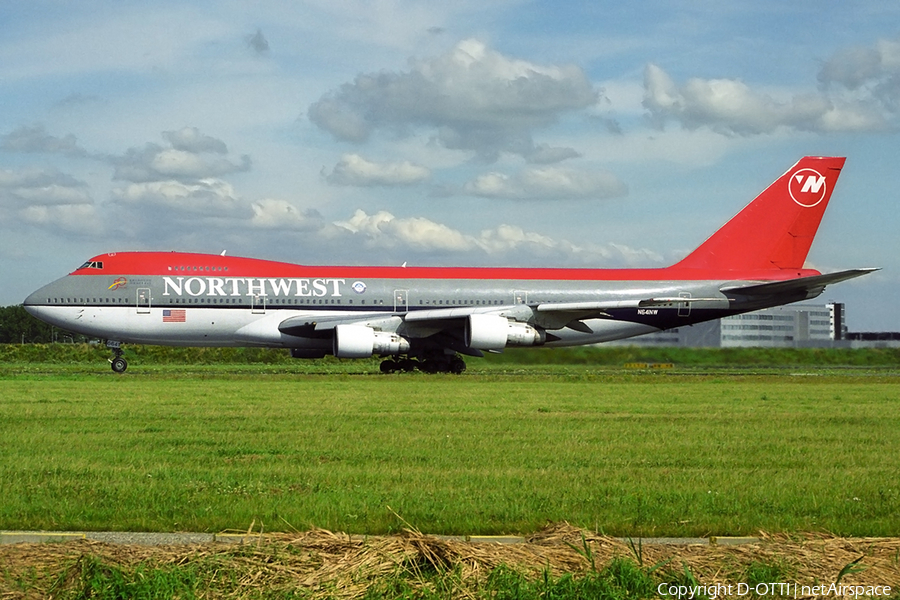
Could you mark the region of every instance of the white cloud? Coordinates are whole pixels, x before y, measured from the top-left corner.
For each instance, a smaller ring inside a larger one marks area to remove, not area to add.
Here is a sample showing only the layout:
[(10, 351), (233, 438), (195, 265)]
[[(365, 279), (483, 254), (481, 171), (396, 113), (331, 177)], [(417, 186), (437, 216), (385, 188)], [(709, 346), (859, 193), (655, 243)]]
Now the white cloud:
[(323, 225), (321, 216), (317, 211), (309, 209), (305, 211), (299, 209), (288, 201), (273, 199), (264, 199), (251, 205), (253, 215), (250, 221), (251, 226), (264, 229), (278, 229), (307, 231), (320, 229)]
[(43, 205), (35, 205), (24, 208), (17, 213), (23, 222), (51, 230), (56, 229), (76, 233), (80, 235), (90, 235), (103, 233), (103, 226), (94, 204), (75, 203), (51, 206)]
[(890, 40), (880, 40), (871, 47), (852, 47), (839, 50), (824, 64), (817, 77), (825, 91), (833, 93), (841, 88), (847, 91), (847, 95), (859, 104), (873, 104), (883, 111), (895, 118), (900, 111), (900, 41)]
[(622, 244), (610, 243), (603, 245), (590, 243), (584, 244), (577, 244), (567, 240), (559, 240), (534, 232), (527, 232), (518, 226), (501, 225), (496, 228), (481, 231), (478, 240), (479, 246), (490, 254), (543, 257), (543, 262), (556, 261), (558, 267), (574, 264), (602, 267), (610, 264), (636, 266), (659, 265), (663, 259), (658, 253), (645, 249), (635, 249)]
[(871, 47), (857, 46), (840, 49), (834, 53), (823, 66), (818, 75), (819, 81), (826, 86), (837, 83), (851, 90), (858, 89), (872, 82), (897, 75), (900, 71), (900, 41), (886, 40), (880, 40)]
[(624, 183), (607, 171), (581, 171), (567, 168), (551, 167), (529, 167), (514, 176), (493, 172), (482, 175), (464, 185), (463, 190), (467, 193), (482, 197), (507, 199), (540, 200), (598, 198), (608, 198), (622, 196), (628, 192)]
[(197, 127), (185, 127), (181, 129), (173, 131), (164, 131), (162, 135), (175, 149), (193, 153), (199, 153), (208, 152), (222, 154), (227, 154), (228, 150), (226, 145), (223, 141), (201, 133)]
[(537, 232), (528, 232), (517, 226), (502, 224), (495, 228), (482, 230), (476, 235), (468, 234), (423, 217), (398, 218), (385, 210), (371, 215), (358, 209), (350, 220), (333, 223), (338, 227), (364, 239), (368, 248), (402, 250), (405, 256), (419, 252), (427, 254), (435, 252), (480, 257), (492, 263), (529, 262), (539, 261), (565, 265), (575, 263), (583, 265), (601, 266), (606, 262), (630, 265), (660, 264), (662, 258), (657, 253), (618, 244), (598, 245), (594, 244), (580, 245), (564, 240), (557, 240)]
[(136, 182), (146, 182), (173, 179), (188, 181), (221, 176), (251, 170), (251, 159), (245, 154), (237, 163), (223, 156), (227, 151), (227, 146), (222, 141), (200, 133), (196, 128), (187, 127), (180, 130), (163, 132), (163, 136), (170, 142), (172, 148), (164, 148), (156, 144), (148, 143), (142, 148), (130, 148), (124, 156), (107, 158), (115, 165), (114, 179)]
[(644, 72), (645, 94), (643, 103), (657, 126), (661, 127), (669, 120), (675, 120), (688, 129), (706, 127), (727, 135), (751, 135), (771, 133), (781, 128), (818, 132), (847, 131), (870, 131), (884, 129), (887, 125), (884, 114), (869, 103), (833, 98), (823, 93), (813, 92), (795, 95), (788, 99), (777, 99), (767, 94), (755, 91), (741, 81), (728, 79), (706, 79), (693, 78), (679, 86), (658, 66), (649, 63)]
[(14, 189), (11, 193), (26, 202), (41, 205), (78, 204), (89, 204), (91, 199), (88, 191), (84, 188), (65, 186), (56, 184), (46, 185), (48, 186)]
[(40, 186), (48, 185), (61, 182), (60, 180), (65, 179), (71, 183), (76, 183), (76, 180), (57, 171), (32, 167), (21, 170), (0, 170), (0, 188), (4, 189)]
[(360, 209), (347, 221), (334, 223), (338, 226), (364, 237), (370, 246), (389, 248), (401, 246), (417, 250), (431, 251), (436, 250), (458, 252), (474, 249), (473, 239), (453, 229), (425, 218), (419, 217), (399, 219), (384, 210), (370, 216)]
[(482, 247), (491, 252), (504, 252), (515, 249), (524, 244), (530, 244), (551, 249), (558, 245), (553, 239), (547, 236), (532, 232), (525, 232), (521, 227), (502, 224), (494, 229), (487, 229), (480, 232), (479, 241)]
[[(507, 57), (489, 48), (480, 41), (469, 39), (458, 43), (449, 53), (427, 60), (412, 60), (410, 71), (398, 73), (386, 72), (359, 75), (355, 80), (327, 94), (309, 107), (309, 119), (339, 139), (354, 142), (363, 142), (375, 131), (381, 129), (405, 134), (417, 128), (425, 128), (434, 132), (436, 139), (448, 148), (473, 150), (488, 158), (504, 150), (526, 156), (536, 152), (547, 160), (547, 148), (535, 148), (531, 135), (534, 130), (554, 123), (561, 114), (592, 106), (599, 96), (581, 69), (573, 65), (547, 66)], [(571, 152), (554, 160), (568, 157)]]
[(112, 189), (111, 197), (116, 201), (125, 205), (148, 206), (159, 206), (194, 213), (208, 213), (212, 215), (236, 211), (244, 206), (234, 189), (229, 183), (218, 179), (204, 179), (191, 184), (173, 180), (133, 183), (123, 188)]
[(427, 180), (430, 176), (430, 170), (425, 167), (407, 161), (386, 163), (369, 161), (357, 154), (344, 154), (340, 161), (326, 178), (329, 183), (341, 185), (362, 186), (387, 186), (416, 184)]
[(87, 184), (68, 175), (52, 169), (34, 168), (28, 168), (23, 170), (0, 170), (0, 204), (10, 206), (38, 205), (42, 206), (66, 204), (91, 204), (91, 197)]
[(167, 149), (160, 151), (153, 156), (149, 164), (150, 170), (158, 176), (167, 177), (199, 178), (220, 175), (249, 169), (250, 162), (249, 157), (245, 157), (242, 163), (233, 163), (225, 159), (205, 156), (178, 149)]
[(819, 81), (827, 86), (833, 83), (838, 83), (852, 90), (859, 88), (868, 81), (881, 75), (882, 69), (882, 57), (878, 49), (857, 46), (839, 50), (824, 64), (818, 75)]
[(340, 140), (351, 142), (363, 142), (367, 140), (371, 132), (371, 128), (364, 115), (359, 113), (347, 102), (343, 102), (332, 95), (331, 97), (324, 97), (309, 107), (309, 119), (321, 128), (325, 129)]
[(538, 164), (548, 164), (560, 162), (567, 159), (580, 157), (582, 154), (571, 148), (565, 147), (552, 147), (546, 144), (539, 144), (534, 147), (533, 151), (526, 155), (528, 162)]
[(423, 217), (414, 217), (402, 219), (393, 219), (382, 225), (381, 229), (386, 235), (415, 250), (433, 250), (454, 252), (463, 251), (471, 249), (471, 245), (467, 236), (447, 226)]
[(78, 143), (75, 135), (69, 134), (61, 138), (49, 134), (44, 126), (39, 124), (32, 126), (21, 126), (0, 138), (0, 146), (4, 151), (30, 153), (56, 153), (73, 156), (86, 156), (88, 153)]

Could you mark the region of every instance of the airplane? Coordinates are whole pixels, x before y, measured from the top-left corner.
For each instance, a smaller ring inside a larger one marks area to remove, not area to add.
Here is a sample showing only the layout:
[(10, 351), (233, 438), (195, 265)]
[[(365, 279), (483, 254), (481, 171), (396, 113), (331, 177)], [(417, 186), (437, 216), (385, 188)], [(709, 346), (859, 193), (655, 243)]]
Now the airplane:
[(861, 268), (826, 274), (803, 266), (844, 162), (844, 157), (804, 157), (794, 165), (695, 250), (671, 267), (638, 269), (337, 266), (309, 266), (221, 255), (171, 252), (116, 252), (95, 256), (64, 277), (32, 293), (23, 304), (28, 312), (45, 322), (70, 331), (107, 340), (112, 370), (121, 374), (127, 367), (121, 343), (185, 346), (236, 346), (286, 348), (294, 358), (321, 358), (330, 354), (340, 358), (384, 357), (380, 371), (462, 372), (466, 365), (460, 355), (478, 357), (510, 347), (575, 346), (625, 338), (817, 297), (827, 286), (878, 270)]

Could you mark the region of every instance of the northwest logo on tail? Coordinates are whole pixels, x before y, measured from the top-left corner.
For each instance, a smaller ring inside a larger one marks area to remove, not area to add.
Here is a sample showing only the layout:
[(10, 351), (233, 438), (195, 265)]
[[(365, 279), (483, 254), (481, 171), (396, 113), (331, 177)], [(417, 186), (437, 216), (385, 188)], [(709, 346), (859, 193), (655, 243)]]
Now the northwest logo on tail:
[(810, 208), (815, 206), (821, 202), (825, 197), (827, 188), (825, 177), (821, 175), (818, 171), (808, 168), (804, 168), (794, 173), (789, 180), (789, 191), (790, 195), (795, 202), (801, 206)]

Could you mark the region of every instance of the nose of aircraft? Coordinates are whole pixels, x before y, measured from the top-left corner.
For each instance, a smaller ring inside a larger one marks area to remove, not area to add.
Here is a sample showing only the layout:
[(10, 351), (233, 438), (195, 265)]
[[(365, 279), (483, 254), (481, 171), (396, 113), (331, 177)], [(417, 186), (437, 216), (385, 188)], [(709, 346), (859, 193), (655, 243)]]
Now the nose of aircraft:
[(46, 286), (29, 295), (23, 302), (23, 306), (28, 313), (37, 318), (46, 321), (46, 317), (42, 309), (46, 304), (47, 298), (44, 292), (47, 286)]
[(60, 279), (54, 282), (44, 286), (29, 295), (24, 301), (23, 306), (28, 313), (35, 317), (48, 322), (48, 313), (52, 298), (60, 296), (57, 289), (60, 285)]
[[(23, 306), (29, 313), (34, 314), (31, 310), (39, 305), (46, 302), (46, 297), (42, 292), (47, 286), (30, 294), (23, 302)], [(42, 303), (41, 298), (43, 297), (44, 301)]]

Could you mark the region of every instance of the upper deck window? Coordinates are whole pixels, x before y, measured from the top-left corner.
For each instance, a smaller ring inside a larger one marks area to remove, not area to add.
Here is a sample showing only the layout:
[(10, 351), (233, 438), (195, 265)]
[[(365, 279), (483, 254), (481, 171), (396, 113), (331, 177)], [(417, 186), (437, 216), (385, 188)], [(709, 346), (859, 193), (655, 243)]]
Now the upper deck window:
[(215, 266), (189, 266), (179, 265), (177, 266), (169, 266), (167, 267), (169, 271), (214, 271), (228, 271), (229, 267)]
[(79, 267), (79, 269), (84, 269), (88, 268), (97, 269), (103, 269), (103, 261), (88, 261)]

